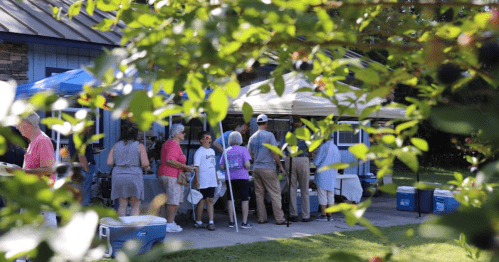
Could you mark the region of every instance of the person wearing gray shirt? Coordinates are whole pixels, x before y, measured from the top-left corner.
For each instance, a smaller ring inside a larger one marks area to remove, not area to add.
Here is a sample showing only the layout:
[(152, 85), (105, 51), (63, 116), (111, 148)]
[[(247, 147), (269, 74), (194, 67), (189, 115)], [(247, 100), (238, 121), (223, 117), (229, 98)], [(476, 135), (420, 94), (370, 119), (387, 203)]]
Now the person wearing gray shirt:
[(257, 117), (258, 131), (250, 137), (248, 144), (248, 150), (251, 156), (254, 160), (253, 169), (253, 177), (254, 183), (258, 217), (258, 223), (262, 224), (267, 222), (267, 215), (264, 201), (264, 197), (266, 190), (269, 194), (271, 199), (273, 212), (277, 225), (284, 225), (288, 222), (284, 219), (284, 214), (282, 210), (281, 195), (279, 184), (276, 171), (276, 163), (277, 163), (281, 172), (285, 175), (285, 172), (278, 154), (265, 147), (264, 144), (269, 144), (277, 147), (277, 142), (274, 135), (266, 130), (267, 129), (268, 119), (266, 115), (262, 114)]

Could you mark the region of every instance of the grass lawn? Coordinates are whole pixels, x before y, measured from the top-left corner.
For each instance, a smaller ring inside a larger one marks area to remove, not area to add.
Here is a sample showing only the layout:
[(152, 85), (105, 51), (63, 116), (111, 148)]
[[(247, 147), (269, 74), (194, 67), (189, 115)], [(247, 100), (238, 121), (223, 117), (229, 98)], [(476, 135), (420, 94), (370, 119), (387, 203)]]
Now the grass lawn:
[[(356, 231), (346, 231), (328, 234), (297, 238), (283, 239), (233, 246), (179, 251), (165, 254), (158, 261), (274, 261), (327, 261), (331, 253), (341, 251), (351, 253), (360, 257), (365, 261), (374, 256), (383, 257), (391, 248), (385, 245), (375, 236), (367, 230), (358, 230)], [(474, 261), (467, 257), (464, 249), (456, 245), (453, 240), (444, 240), (424, 238), (418, 235), (418, 225), (403, 225), (381, 229), (390, 240), (399, 247), (397, 253), (392, 257), (392, 261), (446, 262), (463, 261)], [(491, 255), (483, 253), (479, 261), (488, 261)], [(414, 229), (414, 236), (408, 237), (406, 233), (410, 229)]]
[[(458, 172), (462, 174), (464, 178), (470, 176), (474, 176), (466, 169), (451, 168), (429, 167), (421, 167), (419, 174), (421, 182), (435, 182), (440, 183), (443, 185), (448, 185), (447, 182), (453, 180), (454, 180), (454, 172)], [(412, 172), (395, 172), (393, 176), (393, 183), (399, 186), (413, 186), (416, 181), (416, 174)], [(489, 182), (499, 182), (499, 177), (495, 176), (490, 178)]]

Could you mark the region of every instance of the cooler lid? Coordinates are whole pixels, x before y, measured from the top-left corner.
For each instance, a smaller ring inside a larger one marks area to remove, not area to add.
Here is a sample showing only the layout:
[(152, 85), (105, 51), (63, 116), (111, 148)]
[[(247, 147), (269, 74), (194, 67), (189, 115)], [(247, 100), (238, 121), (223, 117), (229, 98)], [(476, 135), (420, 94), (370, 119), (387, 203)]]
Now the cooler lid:
[(451, 197), (453, 197), (453, 193), (451, 191), (447, 190), (435, 189), (434, 192), (434, 196)]
[(166, 219), (161, 217), (148, 215), (144, 215), (146, 216), (135, 216), (119, 217), (119, 221), (113, 218), (107, 217), (100, 219), (100, 224), (109, 226), (118, 227), (142, 226), (159, 225), (165, 225), (166, 223)]
[(416, 187), (408, 186), (401, 186), (397, 187), (397, 192), (406, 193), (415, 193), (416, 191)]

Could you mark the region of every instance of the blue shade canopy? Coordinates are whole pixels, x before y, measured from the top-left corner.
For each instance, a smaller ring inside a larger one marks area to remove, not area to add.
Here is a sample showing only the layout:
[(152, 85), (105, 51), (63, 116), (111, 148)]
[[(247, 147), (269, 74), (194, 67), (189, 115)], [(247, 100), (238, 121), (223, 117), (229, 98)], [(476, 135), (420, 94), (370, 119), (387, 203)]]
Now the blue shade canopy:
[[(75, 95), (82, 91), (85, 84), (95, 85), (99, 80), (83, 69), (76, 69), (54, 75), (41, 80), (24, 84), (17, 87), (16, 94), (16, 99), (29, 97), (39, 92), (50, 90), (57, 94), (64, 95)], [(143, 83), (140, 78), (134, 78), (132, 82), (133, 90), (151, 90), (152, 88), (151, 84)], [(188, 99), (187, 92), (180, 95), (182, 99)], [(205, 90), (206, 95), (210, 94), (212, 90), (209, 88)], [(134, 74), (137, 72), (132, 70), (129, 74)], [(166, 95), (162, 89), (160, 94)], [(121, 93), (121, 90), (116, 90), (117, 93)]]
[(63, 95), (72, 95), (76, 94), (82, 90), (84, 84), (92, 84), (95, 80), (94, 76), (82, 69), (75, 69), (48, 77), (41, 80), (24, 84), (17, 87), (16, 94), (16, 98), (29, 97), (39, 92), (50, 90), (52, 90), (56, 93)]

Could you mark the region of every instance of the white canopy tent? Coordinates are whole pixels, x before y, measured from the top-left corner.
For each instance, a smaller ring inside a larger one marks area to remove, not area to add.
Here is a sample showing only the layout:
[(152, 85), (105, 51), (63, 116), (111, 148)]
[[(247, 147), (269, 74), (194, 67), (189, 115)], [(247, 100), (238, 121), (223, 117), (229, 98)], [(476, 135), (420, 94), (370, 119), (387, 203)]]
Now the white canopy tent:
[[(337, 107), (325, 98), (319, 96), (315, 96), (310, 92), (294, 92), (303, 87), (313, 88), (313, 84), (305, 79), (307, 78), (301, 73), (293, 72), (283, 75), (285, 87), (283, 94), (280, 98), (273, 89), (273, 78), (247, 86), (241, 89), (240, 95), (230, 103), (228, 114), (237, 114), (242, 112), (242, 107), (245, 101), (252, 106), (254, 114), (287, 115), (318, 116), (326, 116), (332, 114), (338, 115)], [(378, 111), (370, 115), (370, 117), (377, 118), (387, 118), (389, 119), (405, 117), (405, 110), (398, 108), (383, 108)], [(353, 91), (348, 93), (337, 94), (336, 99), (343, 105), (350, 105), (349, 98), (355, 98), (354, 90), (359, 89), (352, 86), (347, 86)], [(366, 104), (357, 103), (357, 115), (360, 115), (364, 108), (378, 104), (384, 101), (380, 98), (374, 98)], [(258, 89), (262, 86), (268, 84), (272, 89), (270, 93), (261, 93)], [(365, 101), (365, 94), (360, 100)], [(336, 84), (344, 84), (337, 82)]]

